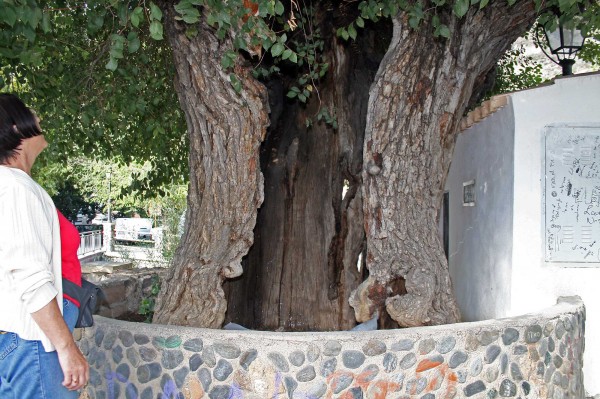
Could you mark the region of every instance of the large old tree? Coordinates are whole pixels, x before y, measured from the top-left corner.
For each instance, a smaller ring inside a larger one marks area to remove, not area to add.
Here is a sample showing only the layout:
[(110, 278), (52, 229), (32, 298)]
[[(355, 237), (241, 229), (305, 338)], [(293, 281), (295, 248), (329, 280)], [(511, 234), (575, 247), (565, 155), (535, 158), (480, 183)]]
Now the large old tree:
[[(13, 65), (35, 64), (37, 52), (26, 60), (19, 59), (14, 46), (37, 48), (27, 29), (50, 35), (66, 31), (77, 41), (79, 37), (68, 18), (88, 20), (87, 36), (98, 37), (103, 30), (112, 35), (97, 39), (95, 61), (81, 70), (93, 71), (96, 60), (106, 58), (115, 78), (125, 80), (155, 68), (136, 94), (145, 103), (132, 109), (124, 124), (118, 112), (107, 112), (122, 129), (144, 125), (146, 114), (157, 127), (146, 140), (162, 143), (169, 129), (159, 116), (176, 119), (168, 101), (161, 102), (161, 83), (168, 93), (170, 65), (174, 66), (174, 87), (187, 127), (189, 143), (189, 192), (185, 234), (158, 298), (154, 322), (218, 328), (227, 320), (258, 329), (309, 330), (345, 329), (378, 315), (381, 327), (453, 323), (460, 319), (437, 229), (437, 214), (460, 120), (470, 100), (480, 95), (485, 78), (506, 49), (551, 5), (559, 6), (566, 21), (579, 12), (577, 2), (524, 0), (467, 1), (322, 1), (318, 2), (167, 0), (163, 1), (89, 2), (86, 10), (64, 1), (48, 2), (33, 19), (13, 5), (15, 18), (4, 12), (2, 19), (15, 30), (1, 38), (7, 44), (15, 32), (27, 40), (12, 41), (13, 50), (4, 50)], [(106, 89), (106, 103), (97, 103), (83, 95), (82, 108), (106, 109), (119, 91)], [(148, 155), (158, 164), (177, 148), (158, 144)], [(111, 151), (139, 144), (111, 136)], [(145, 31), (156, 41), (166, 36), (168, 47), (143, 37)], [(124, 46), (133, 54), (124, 57)], [(142, 116), (133, 123), (136, 111)]]

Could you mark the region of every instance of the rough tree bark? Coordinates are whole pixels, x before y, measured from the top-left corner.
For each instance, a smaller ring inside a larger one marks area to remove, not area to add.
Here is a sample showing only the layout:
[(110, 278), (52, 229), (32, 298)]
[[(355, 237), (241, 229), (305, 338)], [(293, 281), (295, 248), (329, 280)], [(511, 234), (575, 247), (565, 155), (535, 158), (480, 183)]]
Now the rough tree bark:
[[(361, 191), (362, 150), (369, 88), (391, 35), (391, 24), (381, 25), (378, 32), (367, 30), (356, 43), (339, 42), (335, 37), (336, 16), (328, 12), (328, 2), (316, 4), (318, 24), (326, 43), (325, 54), (330, 65), (328, 73), (318, 87), (322, 106), (335, 111), (339, 127), (336, 131), (323, 123), (317, 123), (307, 130), (304, 120), (318, 113), (319, 101), (315, 93), (307, 106), (286, 99), (282, 82), (273, 82), (269, 93), (271, 104), (271, 126), (261, 150), (261, 163), (265, 179), (265, 201), (259, 212), (255, 235), (255, 243), (244, 261), (244, 274), (238, 279), (224, 283), (228, 301), (227, 320), (255, 329), (295, 331), (320, 330), (346, 330), (356, 324), (348, 299), (351, 293), (363, 280), (362, 272), (357, 269), (357, 260), (365, 248)], [(342, 199), (345, 184), (348, 190)]]
[(229, 73), (223, 70), (220, 63), (223, 53), (231, 47), (228, 40), (219, 41), (203, 20), (198, 25), (199, 33), (192, 37), (185, 36), (186, 25), (175, 19), (173, 4), (163, 4), (164, 22), (167, 38), (172, 48), (176, 70), (176, 90), (186, 119), (190, 141), (190, 182), (185, 232), (166, 280), (162, 284), (155, 310), (154, 322), (158, 323), (221, 328), (227, 306), (222, 287), (223, 279), (236, 277), (242, 273), (241, 260), (252, 244), (257, 211), (263, 200), (263, 181), (259, 163), (259, 148), (269, 122), (266, 88), (253, 78), (248, 67), (242, 65), (243, 59), (239, 56), (235, 70), (242, 83), (241, 93), (236, 93), (229, 81)]
[[(450, 27), (450, 39), (434, 39), (431, 26), (422, 26), (417, 32), (409, 27), (403, 14), (395, 18), (392, 42), (376, 76), (370, 95), (364, 154), (364, 211), (368, 245), (366, 262), (371, 275), (352, 295), (351, 301), (359, 322), (368, 319), (377, 310), (385, 307), (390, 316), (401, 326), (415, 326), (458, 322), (460, 315), (453, 294), (446, 261), (438, 235), (437, 215), (460, 121), (477, 81), (482, 79), (513, 41), (533, 23), (535, 16), (533, 1), (519, 1), (511, 7), (505, 1), (495, 1), (480, 11), (473, 7), (463, 19), (457, 19), (448, 12), (441, 20)], [(390, 295), (391, 287), (404, 279), (406, 295)]]

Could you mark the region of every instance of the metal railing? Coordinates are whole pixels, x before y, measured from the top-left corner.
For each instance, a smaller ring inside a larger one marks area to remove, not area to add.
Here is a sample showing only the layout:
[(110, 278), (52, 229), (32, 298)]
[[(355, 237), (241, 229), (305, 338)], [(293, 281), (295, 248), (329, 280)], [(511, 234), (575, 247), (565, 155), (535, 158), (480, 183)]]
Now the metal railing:
[(77, 252), (78, 256), (102, 250), (102, 231), (91, 231), (87, 232), (80, 233), (80, 245)]

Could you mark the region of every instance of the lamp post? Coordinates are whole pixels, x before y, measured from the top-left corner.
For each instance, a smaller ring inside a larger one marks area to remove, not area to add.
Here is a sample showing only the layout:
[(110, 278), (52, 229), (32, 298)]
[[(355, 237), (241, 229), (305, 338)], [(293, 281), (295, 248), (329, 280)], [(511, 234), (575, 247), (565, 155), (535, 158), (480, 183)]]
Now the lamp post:
[(555, 63), (561, 66), (563, 76), (572, 75), (572, 67), (575, 62), (575, 55), (583, 46), (585, 38), (580, 30), (575, 25), (569, 26), (564, 25), (560, 18), (560, 12), (555, 10), (554, 13), (556, 20), (552, 23), (548, 22), (542, 28), (544, 32), (550, 52), (552, 56), (547, 53), (539, 41), (539, 37), (536, 36), (538, 44), (546, 56)]
[(112, 175), (111, 171), (110, 171), (106, 173), (106, 176), (108, 180), (108, 191), (107, 210), (107, 219), (110, 224), (112, 222), (111, 213), (111, 179)]

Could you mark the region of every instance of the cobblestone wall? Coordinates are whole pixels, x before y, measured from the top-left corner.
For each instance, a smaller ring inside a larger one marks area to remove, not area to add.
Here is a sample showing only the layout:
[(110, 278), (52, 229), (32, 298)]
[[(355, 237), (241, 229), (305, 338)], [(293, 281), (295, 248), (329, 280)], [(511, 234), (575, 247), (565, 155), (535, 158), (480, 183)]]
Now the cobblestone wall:
[(76, 337), (91, 366), (91, 379), (81, 398), (106, 399), (120, 398), (163, 399), (169, 398), (251, 399), (306, 399), (329, 398), (352, 399), (397, 399), (412, 398), (429, 399), (462, 398), (584, 398), (582, 367), (585, 309), (579, 298), (559, 298), (557, 305), (539, 313), (513, 318), (443, 326), (364, 332), (281, 333), (248, 331), (227, 331), (132, 323), (97, 317), (95, 327), (79, 331)]

